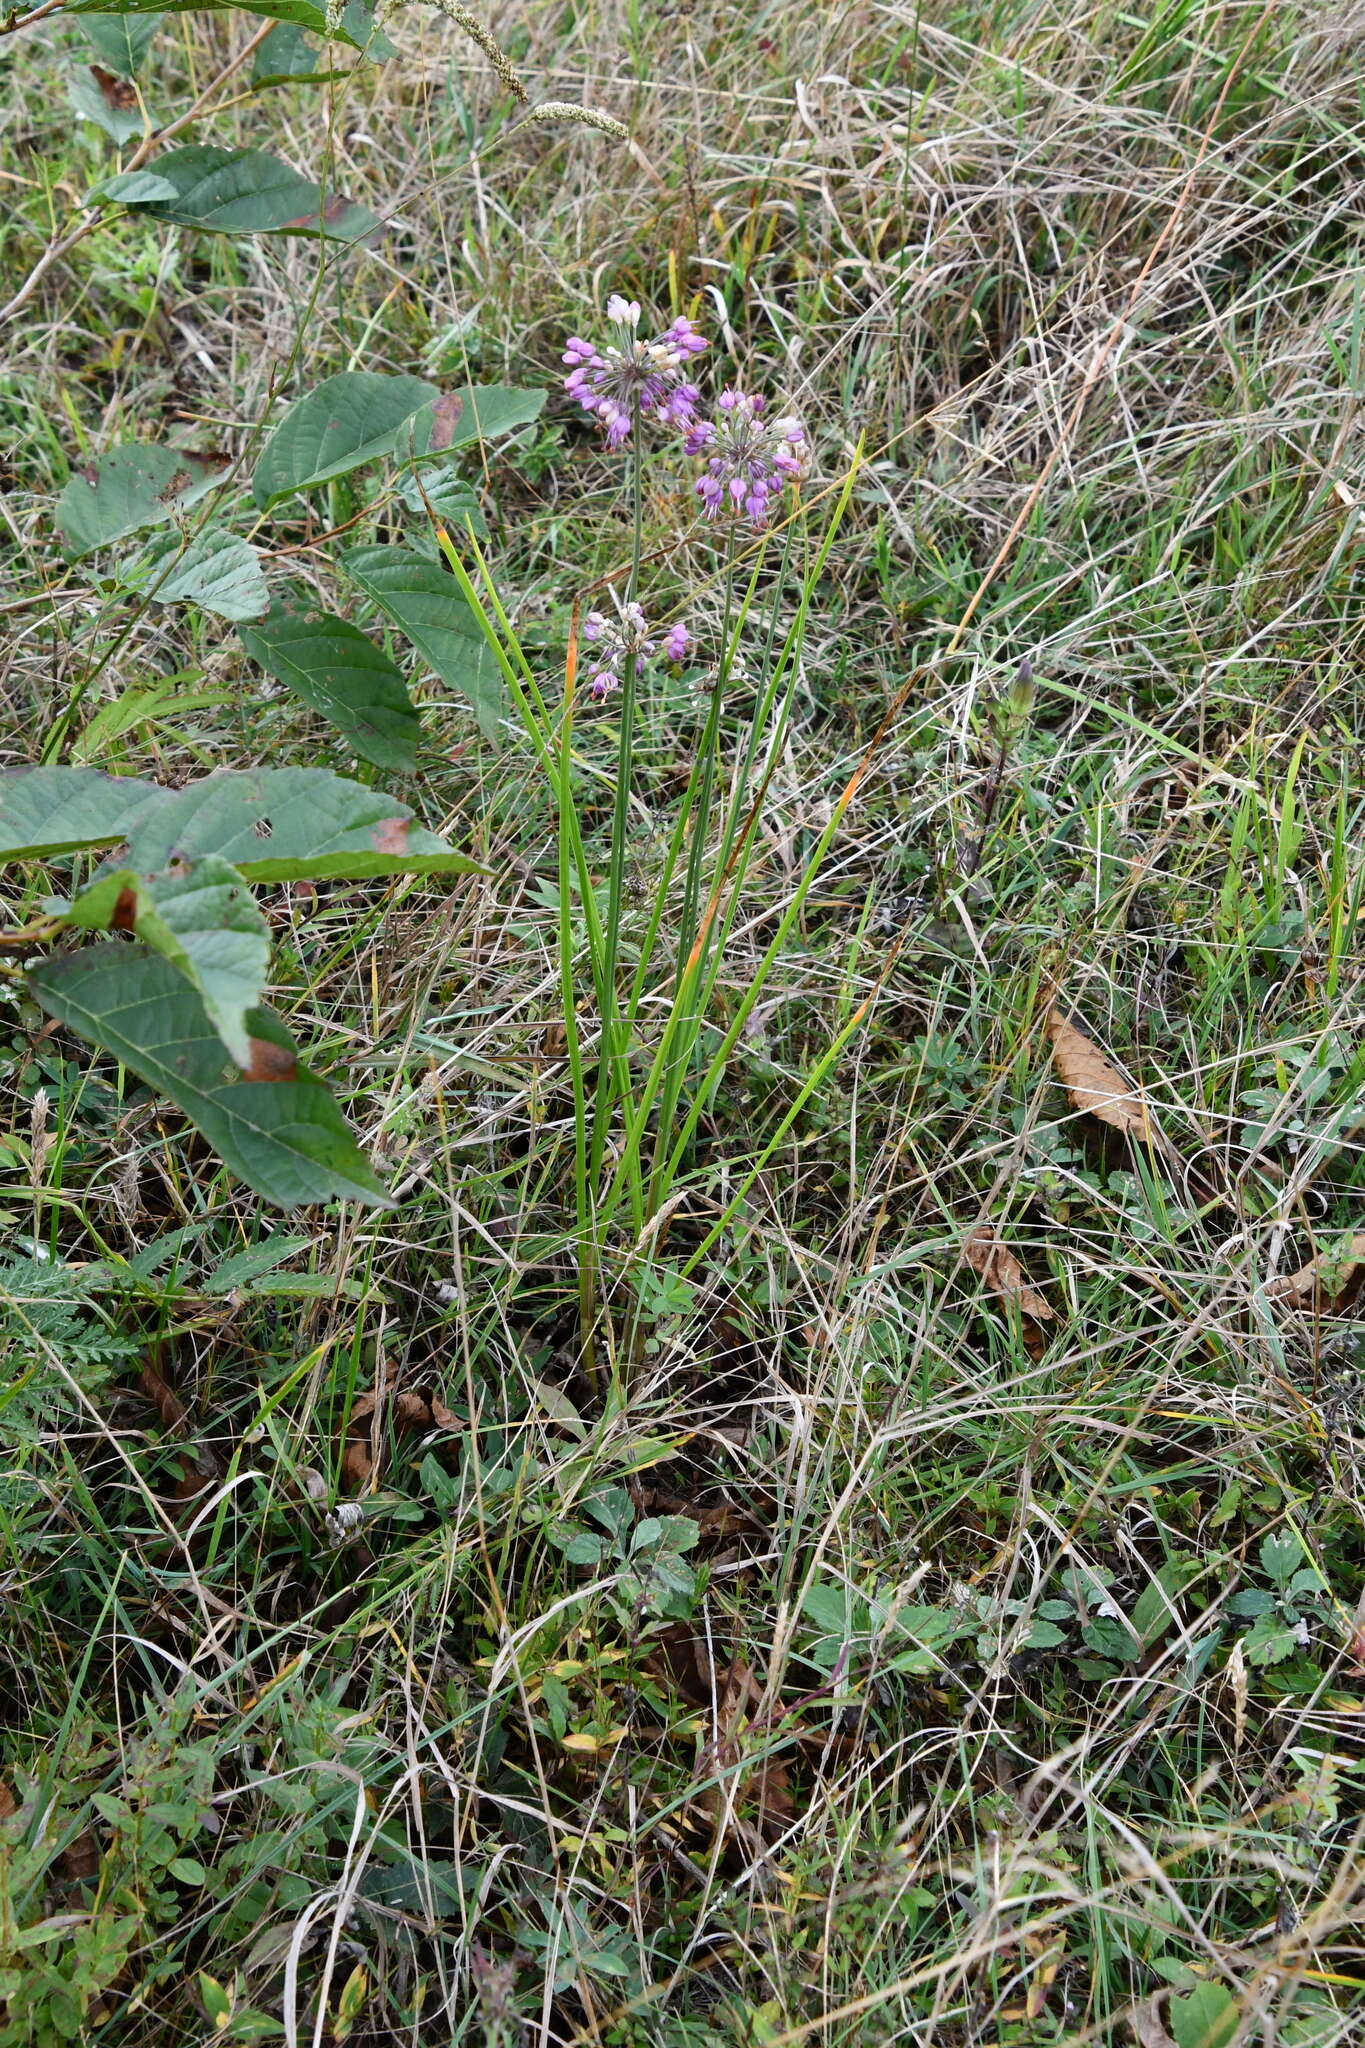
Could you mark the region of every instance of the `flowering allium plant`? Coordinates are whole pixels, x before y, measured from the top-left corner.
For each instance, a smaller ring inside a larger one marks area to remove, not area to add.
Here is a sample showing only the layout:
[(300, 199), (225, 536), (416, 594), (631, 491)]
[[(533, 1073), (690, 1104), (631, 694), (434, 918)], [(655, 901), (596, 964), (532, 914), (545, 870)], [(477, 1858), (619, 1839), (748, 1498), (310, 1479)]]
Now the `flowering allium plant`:
[(701, 394), (683, 375), (688, 359), (705, 349), (706, 343), (687, 318), (680, 316), (659, 336), (647, 341), (638, 335), (641, 307), (615, 293), (607, 301), (607, 315), (617, 339), (600, 351), (579, 336), (569, 337), (562, 360), (571, 368), (563, 388), (590, 414), (598, 418), (606, 428), (608, 445), (616, 448), (629, 439), (636, 411), (641, 418), (656, 416), (669, 425), (686, 428), (695, 420)]
[[(627, 655), (633, 653), (639, 663), (660, 652), (660, 643), (649, 636), (649, 625), (640, 604), (632, 602), (625, 604), (617, 621), (595, 611), (588, 614), (583, 623), (582, 637), (594, 650), (587, 669), (586, 694), (599, 702), (622, 683), (621, 669)], [(664, 660), (676, 662), (684, 660), (692, 643), (686, 628), (677, 623), (665, 635), (661, 648)]]
[(746, 512), (755, 528), (768, 524), (771, 501), (802, 475), (808, 450), (801, 421), (790, 415), (769, 421), (764, 419), (765, 400), (760, 396), (749, 396), (733, 388), (721, 393), (716, 420), (695, 423), (686, 436), (686, 453), (706, 456), (705, 470), (695, 485), (708, 518)]

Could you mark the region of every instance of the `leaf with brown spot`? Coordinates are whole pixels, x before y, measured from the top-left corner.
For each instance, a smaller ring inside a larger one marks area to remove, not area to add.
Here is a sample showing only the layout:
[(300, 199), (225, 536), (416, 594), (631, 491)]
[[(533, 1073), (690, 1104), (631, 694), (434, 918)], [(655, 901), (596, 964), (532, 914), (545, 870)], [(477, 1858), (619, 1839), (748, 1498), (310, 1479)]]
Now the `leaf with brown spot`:
[(1281, 1276), (1267, 1284), (1267, 1298), (1289, 1307), (1338, 1310), (1359, 1292), (1365, 1260), (1365, 1233), (1355, 1233), (1316, 1255), (1293, 1274)]
[(123, 113), (133, 111), (137, 106), (137, 92), (131, 82), (117, 77), (98, 64), (92, 64), (89, 68), (104, 101), (111, 111)]
[(407, 849), (410, 819), (398, 817), (381, 821), (371, 828), (370, 837), (377, 852), (393, 855), (403, 855)]
[(440, 452), (448, 448), (455, 437), (457, 427), (465, 408), (463, 396), (458, 392), (452, 391), (441, 395), (430, 407), (431, 429), (426, 452)]
[(298, 1073), (297, 1060), (292, 1049), (258, 1037), (250, 1037), (249, 1042), (250, 1059), (243, 1071), (247, 1081), (274, 1083), (290, 1082), (296, 1079)]
[(109, 921), (109, 929), (130, 932), (135, 930), (138, 910), (138, 898), (136, 890), (130, 886), (124, 886), (120, 892)]
[(1152, 1120), (1140, 1089), (1126, 1080), (1094, 1043), (1054, 1006), (1047, 1014), (1044, 1025), (1051, 1044), (1055, 1069), (1075, 1108), (1165, 1153), (1169, 1148)]

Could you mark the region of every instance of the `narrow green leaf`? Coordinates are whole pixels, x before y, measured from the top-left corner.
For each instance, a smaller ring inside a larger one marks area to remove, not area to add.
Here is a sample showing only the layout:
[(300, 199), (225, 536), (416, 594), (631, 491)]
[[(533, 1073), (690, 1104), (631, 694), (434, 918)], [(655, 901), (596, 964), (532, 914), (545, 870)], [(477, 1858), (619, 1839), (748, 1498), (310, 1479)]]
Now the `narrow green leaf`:
[(177, 1105), (213, 1145), (230, 1169), (271, 1203), (288, 1208), (339, 1198), (392, 1207), (392, 1199), (367, 1165), (332, 1095), (297, 1059), (288, 1033), (269, 1011), (255, 1010), (248, 1020), (259, 1069), (277, 1072), (279, 1079), (246, 1079), (232, 1066), (199, 998), (168, 961), (135, 945), (113, 940), (41, 964), (29, 974), (29, 985), (43, 1008), (86, 1040), (109, 1051), (130, 1070)]
[(102, 65), (120, 79), (133, 79), (144, 62), (151, 44), (163, 20), (163, 14), (158, 11), (130, 13), (85, 13), (80, 20), (80, 30)]
[(56, 505), (56, 519), (69, 548), (82, 555), (142, 528), (165, 522), (194, 504), (220, 481), (230, 466), (223, 459), (210, 459), (160, 445), (129, 443), (116, 447), (66, 482)]
[(379, 218), (367, 208), (335, 194), (324, 196), (318, 184), (267, 152), (193, 144), (169, 152), (157, 159), (155, 176), (171, 187), (175, 197), (145, 200), (130, 182), (144, 173), (112, 179), (102, 189), (102, 196), (163, 220), (223, 233), (292, 233), (351, 243), (380, 227)]
[(270, 1272), (290, 1258), (311, 1251), (313, 1239), (303, 1236), (281, 1236), (271, 1238), (227, 1257), (214, 1267), (203, 1282), (206, 1293), (225, 1294)]
[[(131, 567), (125, 581), (148, 587), (148, 596), (159, 604), (193, 601), (211, 613), (233, 622), (257, 618), (268, 610), (270, 599), (258, 551), (241, 536), (225, 528), (209, 527), (193, 536), (183, 550), (179, 537), (154, 545)], [(163, 577), (161, 572), (169, 560), (172, 565)]]
[(335, 727), (361, 757), (380, 767), (413, 771), (422, 727), (400, 671), (385, 652), (354, 626), (309, 604), (302, 592), (291, 592), (288, 600), (278, 600), (260, 624), (238, 630), (248, 656)]
[(502, 701), (502, 678), (496, 659), (470, 606), (444, 567), (399, 547), (373, 546), (344, 551), (340, 557), (341, 568), (407, 638), (442, 681), (465, 696), (473, 706), (481, 730), (491, 738), (498, 735)]
[(231, 1056), (244, 1071), (252, 1063), (246, 1015), (257, 1007), (268, 974), (270, 932), (240, 872), (216, 854), (207, 854), (186, 871), (142, 875), (130, 868), (102, 874), (78, 896), (66, 914), (69, 922), (85, 929), (129, 931), (172, 963), (198, 992), (208, 1015)]
[(404, 422), (439, 394), (432, 385), (416, 377), (357, 371), (332, 375), (290, 406), (266, 442), (253, 477), (253, 496), (262, 509), (289, 495), (342, 475), (390, 451)]

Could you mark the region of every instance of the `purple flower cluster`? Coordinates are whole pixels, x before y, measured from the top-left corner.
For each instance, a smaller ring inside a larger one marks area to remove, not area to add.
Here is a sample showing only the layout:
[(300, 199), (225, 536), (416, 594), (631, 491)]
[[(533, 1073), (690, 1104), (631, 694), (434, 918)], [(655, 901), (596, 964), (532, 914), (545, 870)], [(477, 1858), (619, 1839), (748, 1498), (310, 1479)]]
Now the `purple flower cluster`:
[(686, 453), (706, 456), (704, 471), (695, 486), (708, 518), (746, 513), (756, 529), (768, 524), (771, 502), (803, 474), (808, 451), (802, 424), (794, 415), (765, 421), (763, 397), (747, 395), (733, 388), (720, 394), (716, 421), (701, 421), (692, 426), (685, 440)]
[(646, 617), (639, 603), (631, 602), (623, 605), (616, 621), (599, 612), (590, 612), (583, 622), (582, 637), (594, 650), (587, 667), (586, 690), (588, 696), (599, 702), (622, 683), (621, 669), (628, 654), (633, 654), (639, 664), (661, 651), (665, 661), (682, 662), (691, 648), (691, 636), (680, 623), (670, 628), (661, 643), (651, 637)]
[(660, 335), (650, 340), (639, 337), (640, 305), (613, 293), (607, 304), (607, 316), (615, 331), (615, 341), (599, 350), (578, 336), (569, 337), (562, 360), (571, 369), (563, 387), (585, 411), (599, 419), (606, 428), (608, 446), (617, 447), (630, 439), (634, 418), (655, 416), (669, 425), (685, 429), (695, 421), (701, 394), (683, 375), (689, 359), (707, 347), (688, 319), (680, 316)]

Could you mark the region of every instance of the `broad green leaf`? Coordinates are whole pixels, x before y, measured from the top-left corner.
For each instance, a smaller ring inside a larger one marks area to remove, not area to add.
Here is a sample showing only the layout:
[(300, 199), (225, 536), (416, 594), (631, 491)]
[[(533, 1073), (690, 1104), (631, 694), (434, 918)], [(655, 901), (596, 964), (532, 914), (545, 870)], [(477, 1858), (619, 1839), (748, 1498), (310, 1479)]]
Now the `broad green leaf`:
[[(69, 0), (64, 12), (77, 15), (142, 17), (154, 13), (157, 20), (165, 13), (188, 12), (248, 12), (259, 17), (295, 23), (322, 36), (327, 31), (326, 8), (317, 0)], [(393, 55), (395, 47), (387, 36), (373, 28), (373, 9), (365, 6), (362, 0), (348, 0), (332, 38), (364, 50), (372, 59)]]
[(40, 859), (117, 844), (128, 837), (155, 808), (171, 801), (173, 793), (132, 777), (113, 777), (91, 768), (57, 767), (23, 767), (0, 770), (0, 860), (17, 858)]
[(412, 771), (422, 728), (400, 671), (383, 650), (350, 623), (310, 605), (300, 592), (292, 592), (288, 601), (277, 601), (259, 625), (238, 629), (246, 654), (334, 726), (361, 757), (381, 767)]
[(241, 536), (224, 528), (210, 527), (193, 536), (183, 551), (177, 538), (150, 549), (130, 571), (126, 581), (146, 587), (149, 598), (161, 604), (192, 601), (213, 614), (233, 622), (256, 618), (268, 611), (269, 593), (257, 550)]
[(183, 1110), (234, 1172), (270, 1202), (288, 1208), (340, 1197), (387, 1207), (393, 1202), (359, 1150), (331, 1093), (298, 1061), (288, 1034), (273, 1013), (256, 1009), (248, 1019), (253, 1045), (253, 1071), (276, 1073), (277, 1079), (245, 1079), (232, 1065), (200, 999), (167, 959), (114, 939), (43, 963), (29, 974), (29, 985), (44, 1009), (88, 1041), (103, 1048)]
[(114, 176), (94, 186), (87, 195), (87, 205), (102, 204), (107, 201), (120, 203), (129, 207), (155, 201), (174, 201), (177, 195), (176, 184), (146, 169)]
[(309, 77), (316, 71), (317, 49), (308, 39), (306, 29), (298, 23), (285, 21), (273, 29), (255, 53), (251, 74), (252, 87), (257, 88), (287, 79)]
[(56, 519), (69, 548), (83, 555), (142, 528), (165, 522), (200, 499), (220, 481), (230, 467), (225, 460), (206, 458), (160, 445), (128, 443), (112, 449), (97, 461), (69, 478), (56, 504)]
[(119, 147), (143, 135), (146, 124), (135, 94), (121, 80), (112, 78), (107, 72), (101, 78), (91, 66), (76, 66), (66, 72), (67, 88), (72, 107), (78, 117), (99, 127)]
[(101, 874), (65, 912), (69, 922), (84, 929), (129, 931), (177, 967), (201, 997), (208, 1016), (233, 1059), (244, 1071), (252, 1063), (247, 1015), (257, 1007), (267, 976), (270, 947), (269, 926), (255, 905), (242, 874), (216, 854), (208, 854), (186, 870), (144, 876), (129, 868)]
[(1238, 2031), (1241, 2015), (1238, 2003), (1224, 1986), (1206, 1981), (1182, 1996), (1172, 1996), (1169, 2006), (1170, 2029), (1178, 2048), (1226, 2048)]
[(496, 386), (463, 387), (435, 398), (414, 415), (410, 427), (399, 435), (395, 450), (402, 460), (451, 451), (479, 441), (492, 439), (533, 421), (544, 409), (546, 390)]
[(289, 495), (342, 475), (390, 451), (403, 423), (438, 395), (433, 385), (414, 377), (356, 370), (331, 376), (291, 405), (266, 442), (253, 477), (253, 496), (262, 509)]
[(379, 228), (381, 222), (368, 208), (331, 193), (325, 196), (318, 184), (267, 152), (195, 144), (176, 149), (157, 159), (155, 176), (173, 188), (174, 197), (146, 201), (130, 182), (142, 172), (108, 181), (101, 189), (101, 196), (167, 221), (223, 233), (269, 233), (320, 234), (326, 239), (349, 244)]
[(85, 13), (80, 20), (80, 30), (102, 65), (120, 79), (132, 79), (140, 69), (163, 18), (162, 12)]
[(298, 879), (351, 879), (399, 873), (480, 873), (477, 864), (412, 822), (413, 812), (391, 796), (318, 769), (263, 769), (218, 772), (178, 790), (164, 790), (133, 778), (109, 777), (91, 769), (56, 767), (0, 771), (0, 857), (37, 859), (129, 841), (129, 855), (118, 862), (146, 876), (214, 853), (232, 864), (250, 883)]
[(300, 879), (354, 879), (382, 874), (478, 872), (476, 864), (412, 822), (413, 812), (390, 796), (324, 770), (285, 768), (218, 772), (169, 795), (131, 839), (132, 862), (144, 873), (165, 868), (173, 858), (194, 861), (211, 852), (231, 862), (252, 883)]
[(502, 675), (477, 618), (446, 568), (402, 548), (381, 545), (353, 549), (340, 554), (341, 568), (407, 638), (431, 668), (447, 684), (471, 702), (481, 729), (491, 738), (498, 734), (502, 700)]

